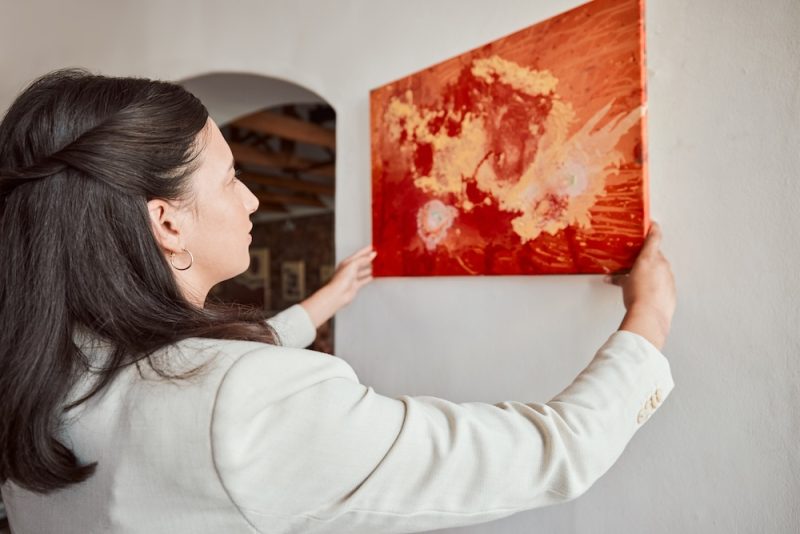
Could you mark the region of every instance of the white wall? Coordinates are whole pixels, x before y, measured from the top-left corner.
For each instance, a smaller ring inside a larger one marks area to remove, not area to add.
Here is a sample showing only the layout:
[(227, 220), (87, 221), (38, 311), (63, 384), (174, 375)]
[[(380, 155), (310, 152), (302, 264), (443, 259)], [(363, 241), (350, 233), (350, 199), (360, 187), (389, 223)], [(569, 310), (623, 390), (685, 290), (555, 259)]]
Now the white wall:
[(189, 90), (204, 103), (212, 118), (219, 126), (257, 110), (289, 104), (308, 104), (325, 102), (319, 96), (294, 83), (264, 76), (260, 74), (244, 73), (215, 72), (180, 80), (180, 84)]
[[(458, 532), (646, 533), (796, 532), (800, 497), (800, 416), (800, 319), (799, 292), (800, 182), (800, 0), (652, 1), (648, 5), (649, 117), (652, 211), (665, 230), (664, 251), (672, 262), (679, 289), (679, 305), (666, 349), (677, 385), (668, 402), (635, 437), (619, 461), (588, 493), (572, 503), (528, 512)], [(80, 64), (103, 73), (181, 79), (218, 71), (263, 74), (298, 83), (329, 101), (338, 111), (337, 257), (341, 258), (370, 241), (370, 187), (368, 90), (582, 3), (577, 0), (436, 1), (342, 0), (216, 2), (0, 0), (0, 108), (5, 109), (24, 83), (48, 69)], [(569, 383), (622, 318), (619, 292), (590, 276), (381, 279), (366, 288), (357, 302), (341, 313), (337, 325), (338, 353), (352, 364), (362, 380), (384, 394), (431, 394), (457, 401), (546, 400)]]

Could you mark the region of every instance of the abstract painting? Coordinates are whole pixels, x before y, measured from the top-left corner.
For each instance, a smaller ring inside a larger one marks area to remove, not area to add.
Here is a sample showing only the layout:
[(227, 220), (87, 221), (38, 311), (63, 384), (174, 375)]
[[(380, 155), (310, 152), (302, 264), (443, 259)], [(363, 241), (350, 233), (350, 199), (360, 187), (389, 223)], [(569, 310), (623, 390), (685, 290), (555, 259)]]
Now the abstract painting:
[(629, 269), (641, 247), (648, 227), (648, 183), (646, 170), (644, 21), (642, 0), (596, 0), (378, 88), (370, 92), (373, 244), (378, 252), (373, 267), (374, 276), (483, 275), (606, 273)]

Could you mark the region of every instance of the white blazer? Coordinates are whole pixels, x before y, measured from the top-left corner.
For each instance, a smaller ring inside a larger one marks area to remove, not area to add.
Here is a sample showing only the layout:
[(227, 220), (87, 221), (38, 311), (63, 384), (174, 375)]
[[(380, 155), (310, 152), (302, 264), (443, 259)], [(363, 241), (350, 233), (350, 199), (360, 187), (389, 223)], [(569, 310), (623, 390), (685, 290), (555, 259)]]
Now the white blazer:
[[(286, 345), (193, 338), (159, 351), (159, 357), (187, 368), (206, 362), (209, 367), (193, 380), (173, 382), (161, 379), (146, 365), (126, 368), (107, 389), (70, 412), (61, 437), (82, 462), (98, 461), (97, 472), (85, 482), (47, 495), (32, 494), (9, 482), (1, 487), (14, 534), (180, 533), (386, 533), (422, 531), (489, 521), (527, 509), (564, 502), (582, 494), (616, 461), (631, 438), (675, 387), (666, 357), (643, 337), (627, 331), (614, 332), (572, 384), (548, 403), (456, 403), (430, 396), (387, 397), (360, 383), (352, 368), (341, 358), (302, 349), (313, 341), (316, 330), (304, 309), (297, 304), (271, 319)], [(103, 347), (78, 332), (75, 339), (95, 357), (102, 358)], [(89, 385), (85, 382), (76, 386), (72, 399)]]

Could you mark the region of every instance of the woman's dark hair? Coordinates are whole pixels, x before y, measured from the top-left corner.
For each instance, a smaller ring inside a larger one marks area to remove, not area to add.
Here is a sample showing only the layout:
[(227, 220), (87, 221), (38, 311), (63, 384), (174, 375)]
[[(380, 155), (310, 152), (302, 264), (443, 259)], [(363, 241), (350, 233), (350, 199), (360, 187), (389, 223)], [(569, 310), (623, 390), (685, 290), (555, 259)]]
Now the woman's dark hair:
[[(65, 413), (105, 388), (122, 368), (145, 360), (160, 376), (183, 379), (198, 370), (171, 376), (151, 358), (158, 349), (190, 337), (249, 340), (277, 344), (278, 338), (260, 310), (215, 302), (200, 308), (190, 303), (182, 294), (152, 231), (146, 201), (156, 198), (192, 202), (190, 175), (197, 169), (208, 113), (201, 101), (177, 84), (140, 78), (99, 76), (82, 69), (61, 69), (38, 78), (16, 98), (0, 124), (0, 483), (9, 480), (39, 494), (83, 481), (94, 472), (97, 462), (80, 465), (74, 453), (57, 439)], [(68, 396), (79, 380), (90, 372), (89, 358), (74, 341), (75, 328), (84, 330), (111, 346), (109, 357), (88, 393), (67, 405)]]

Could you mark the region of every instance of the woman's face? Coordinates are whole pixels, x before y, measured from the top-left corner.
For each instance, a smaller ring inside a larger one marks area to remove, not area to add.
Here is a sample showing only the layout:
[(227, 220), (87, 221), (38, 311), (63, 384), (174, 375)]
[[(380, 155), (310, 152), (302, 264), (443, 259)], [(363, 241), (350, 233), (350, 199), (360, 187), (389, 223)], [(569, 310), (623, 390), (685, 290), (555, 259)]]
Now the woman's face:
[[(176, 242), (179, 247), (185, 247), (193, 256), (192, 266), (186, 271), (173, 270), (187, 297), (201, 306), (209, 290), (218, 283), (238, 275), (247, 270), (250, 262), (249, 248), (252, 238), (249, 233), (253, 226), (248, 216), (258, 209), (259, 201), (242, 182), (235, 178), (232, 153), (216, 124), (209, 118), (205, 130), (199, 134), (205, 144), (199, 157), (200, 161), (199, 167), (190, 179), (194, 193), (194, 205), (181, 211), (174, 224), (180, 229)], [(183, 267), (189, 264), (189, 256), (177, 248), (173, 261), (175, 266)]]

